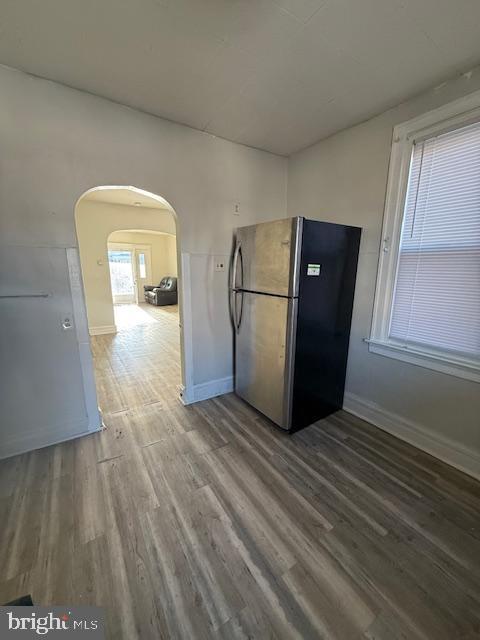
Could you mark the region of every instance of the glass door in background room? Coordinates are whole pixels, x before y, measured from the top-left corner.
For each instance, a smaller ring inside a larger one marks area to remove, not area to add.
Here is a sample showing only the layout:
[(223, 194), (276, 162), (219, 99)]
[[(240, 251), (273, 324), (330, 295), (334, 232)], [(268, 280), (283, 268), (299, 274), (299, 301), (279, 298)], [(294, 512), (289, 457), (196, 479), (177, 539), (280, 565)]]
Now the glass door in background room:
[(134, 245), (135, 282), (137, 302), (144, 302), (144, 285), (154, 285), (159, 283), (157, 282), (153, 282), (151, 272), (151, 248), (147, 245)]
[(134, 250), (127, 248), (114, 248), (109, 246), (108, 251), (108, 257), (111, 281), (113, 304), (134, 304), (136, 301), (136, 294), (134, 268)]

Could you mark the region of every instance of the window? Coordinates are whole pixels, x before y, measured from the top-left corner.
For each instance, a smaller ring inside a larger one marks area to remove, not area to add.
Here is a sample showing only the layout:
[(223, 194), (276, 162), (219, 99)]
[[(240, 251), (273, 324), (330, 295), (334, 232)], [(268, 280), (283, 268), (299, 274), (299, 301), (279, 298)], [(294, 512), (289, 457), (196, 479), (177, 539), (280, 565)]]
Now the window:
[[(383, 249), (379, 270), (370, 350), (463, 377), (480, 381), (480, 113), (468, 111), (468, 116), (453, 114), (451, 118), (440, 118), (440, 110), (396, 128), (392, 153), (385, 215)], [(443, 109), (461, 105), (461, 101)], [(417, 128), (419, 122), (428, 126)]]
[(139, 276), (142, 280), (146, 278), (146, 268), (145, 253), (138, 253)]

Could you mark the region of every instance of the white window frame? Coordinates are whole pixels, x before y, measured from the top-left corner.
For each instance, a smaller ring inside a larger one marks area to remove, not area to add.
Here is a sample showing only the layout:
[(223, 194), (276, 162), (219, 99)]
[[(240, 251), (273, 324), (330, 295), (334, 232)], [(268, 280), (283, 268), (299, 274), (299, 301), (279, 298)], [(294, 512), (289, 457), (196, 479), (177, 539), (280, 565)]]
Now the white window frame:
[(415, 142), (480, 121), (480, 90), (465, 97), (398, 125), (394, 128), (387, 187), (382, 235), (371, 332), (371, 337), (367, 340), (370, 352), (393, 358), (462, 378), (480, 382), (480, 360), (466, 358), (449, 354), (444, 351), (402, 344), (388, 336), (391, 316), (403, 218), (413, 146)]

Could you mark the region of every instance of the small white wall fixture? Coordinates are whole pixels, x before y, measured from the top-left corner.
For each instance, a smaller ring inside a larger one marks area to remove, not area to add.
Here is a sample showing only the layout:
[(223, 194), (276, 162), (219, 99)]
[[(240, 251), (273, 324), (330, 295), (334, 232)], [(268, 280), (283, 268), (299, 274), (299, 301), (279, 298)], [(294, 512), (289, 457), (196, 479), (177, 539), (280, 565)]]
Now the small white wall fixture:
[[(133, 186), (103, 185), (87, 190), (78, 200), (75, 207), (75, 221), (78, 229), (78, 205), (85, 197), (94, 192), (103, 191), (127, 190), (162, 204), (163, 210), (168, 210), (172, 215), (175, 222), (176, 233), (178, 283), (180, 328), (180, 347), (182, 383), (179, 389), (179, 398), (182, 403), (187, 404), (193, 401), (193, 374), (191, 302), (190, 280), (187, 266), (186, 278), (183, 277), (184, 267), (189, 264), (187, 254), (183, 255), (181, 251), (181, 239), (179, 219), (176, 212), (169, 202), (159, 195), (144, 190)], [(87, 404), (91, 406), (97, 403), (93, 372), (93, 361), (91, 357), (82, 361), (82, 367), (84, 379)], [(86, 323), (86, 309), (85, 292), (82, 280), (81, 297), (75, 308), (76, 323)], [(91, 335), (115, 332), (116, 328), (113, 324), (110, 328), (96, 327), (90, 330)], [(113, 310), (113, 298), (111, 302)]]

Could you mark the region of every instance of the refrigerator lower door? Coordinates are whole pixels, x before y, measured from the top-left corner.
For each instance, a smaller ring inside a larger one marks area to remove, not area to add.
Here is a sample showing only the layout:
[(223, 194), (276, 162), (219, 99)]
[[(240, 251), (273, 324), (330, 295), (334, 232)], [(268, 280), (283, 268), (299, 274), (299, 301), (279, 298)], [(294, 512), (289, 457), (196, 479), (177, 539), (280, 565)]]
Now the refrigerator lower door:
[(288, 430), (291, 425), (291, 402), (292, 398), (294, 346), (298, 299), (272, 296), (240, 291), (237, 295), (237, 303), (241, 309), (240, 320), (236, 331), (235, 390), (238, 395), (281, 427)]

